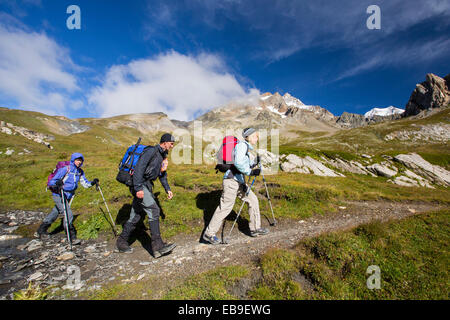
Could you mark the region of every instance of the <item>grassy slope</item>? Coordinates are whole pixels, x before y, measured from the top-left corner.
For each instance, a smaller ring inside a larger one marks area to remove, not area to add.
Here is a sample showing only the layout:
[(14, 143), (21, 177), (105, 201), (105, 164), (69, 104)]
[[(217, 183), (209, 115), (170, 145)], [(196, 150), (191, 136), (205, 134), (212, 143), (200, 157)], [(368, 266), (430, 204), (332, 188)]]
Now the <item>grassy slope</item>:
[[(263, 280), (249, 293), (253, 299), (449, 299), (448, 290), (450, 283), (448, 264), (450, 257), (448, 246), (450, 238), (450, 210), (439, 211), (405, 219), (401, 222), (381, 223), (374, 223), (362, 226), (350, 231), (330, 234), (303, 241), (291, 250), (274, 249), (265, 254), (260, 261), (264, 275)], [(366, 285), (367, 278), (366, 271), (369, 265), (378, 265), (381, 271), (381, 289), (369, 290)], [(299, 273), (315, 286), (313, 291), (304, 290), (294, 276)]]
[[(132, 284), (112, 284), (84, 297), (90, 299), (192, 299), (197, 300), (214, 299), (238, 299), (233, 290), (240, 280), (256, 277), (256, 281), (249, 281), (254, 284), (247, 288), (247, 298), (260, 300), (315, 299), (449, 299), (448, 292), (450, 281), (448, 268), (450, 256), (448, 245), (450, 238), (449, 209), (407, 218), (401, 221), (381, 223), (377, 222), (364, 225), (349, 231), (338, 232), (304, 240), (290, 250), (274, 248), (265, 253), (256, 264), (248, 265), (237, 265), (217, 268), (168, 285), (166, 280), (163, 285), (154, 279), (145, 280)], [(366, 272), (369, 265), (378, 265), (381, 271), (381, 289), (369, 290), (366, 284), (369, 276)]]
[[(19, 136), (10, 136), (0, 133), (0, 152), (11, 146), (17, 151), (11, 156), (0, 155), (0, 209), (18, 209), (49, 210), (53, 205), (49, 192), (45, 191), (46, 178), (58, 161), (69, 159), (71, 152), (82, 152), (86, 159), (83, 168), (89, 180), (98, 177), (112, 215), (119, 224), (126, 220), (130, 207), (131, 197), (126, 187), (115, 181), (116, 169), (125, 147), (135, 142), (140, 133), (133, 129), (113, 130), (105, 129), (105, 122), (93, 125), (81, 119), (80, 123), (90, 125), (91, 129), (83, 133), (66, 136), (55, 135), (52, 150)], [(276, 214), (280, 218), (303, 218), (333, 209), (333, 205), (345, 199), (375, 200), (381, 198), (396, 200), (413, 200), (434, 201), (449, 203), (450, 191), (444, 188), (422, 192), (423, 188), (405, 188), (386, 182), (386, 178), (374, 178), (360, 175), (346, 174), (347, 178), (332, 178), (301, 174), (292, 174), (280, 172), (276, 175), (266, 177), (269, 184)], [(155, 189), (165, 216), (162, 229), (165, 237), (169, 237), (178, 233), (199, 233), (203, 229), (203, 220), (211, 216), (219, 200), (221, 189), (221, 175), (214, 172), (213, 165), (176, 165), (170, 162), (169, 173), (169, 180), (175, 195), (172, 201), (167, 200), (164, 191), (157, 181)], [(80, 238), (96, 238), (101, 231), (111, 236), (110, 227), (101, 211), (105, 209), (99, 193), (92, 189), (86, 190), (80, 186), (73, 204), (74, 214), (82, 214), (75, 222)], [(41, 121), (34, 117), (45, 115), (15, 110), (0, 110), (1, 120), (46, 133)], [(296, 152), (303, 155), (308, 154), (317, 157), (321, 153), (348, 158), (355, 157), (351, 152), (339, 150), (318, 151), (310, 147), (282, 146), (280, 152)], [(157, 142), (158, 132), (152, 137), (144, 137), (143, 143), (152, 144)], [(270, 215), (267, 201), (261, 201), (261, 210), (263, 214)], [(439, 158), (441, 153), (447, 152), (436, 145), (431, 153)], [(34, 154), (17, 156), (21, 147), (31, 150)], [(259, 178), (254, 185), (260, 194), (264, 194), (263, 186)], [(103, 143), (99, 137), (109, 140), (111, 136), (123, 145), (121, 146), (111, 142)], [(32, 232), (31, 228), (20, 228), (19, 231), (26, 235)]]
[[(303, 242), (294, 250), (270, 252), (262, 258), (260, 267), (265, 271), (264, 281), (251, 291), (253, 298), (296, 298), (448, 298), (442, 288), (448, 288), (448, 253), (441, 245), (448, 242), (448, 212), (420, 217), (387, 226), (369, 225), (350, 232), (330, 235)], [(120, 223), (126, 219), (131, 198), (127, 189), (115, 181), (116, 169), (125, 147), (135, 141), (139, 134), (136, 130), (107, 130), (101, 122), (96, 125), (79, 121), (92, 127), (89, 131), (65, 137), (55, 135), (52, 150), (18, 136), (0, 135), (0, 152), (13, 145), (16, 152), (11, 156), (0, 155), (0, 209), (40, 209), (49, 211), (52, 205), (50, 194), (45, 191), (46, 178), (57, 161), (67, 159), (73, 151), (81, 151), (86, 157), (84, 169), (88, 178), (98, 177), (114, 218)], [(267, 176), (277, 218), (302, 218), (332, 210), (334, 205), (345, 199), (373, 200), (378, 199), (436, 201), (449, 204), (450, 191), (440, 187), (434, 190), (419, 188), (406, 188), (387, 183), (385, 178), (346, 174), (347, 178), (333, 178), (279, 172), (276, 176)], [(221, 176), (214, 173), (213, 166), (201, 165), (175, 165), (171, 163), (169, 169), (169, 181), (175, 194), (174, 200), (169, 201), (165, 198), (162, 187), (156, 182), (156, 192), (160, 192), (159, 200), (165, 216), (162, 226), (164, 238), (180, 233), (200, 233), (203, 227), (203, 220), (214, 211), (220, 196)], [(397, 130), (406, 125), (406, 119), (402, 122), (376, 125), (365, 128), (344, 131), (324, 140), (314, 137), (316, 145), (289, 144), (281, 147), (279, 152), (289, 152), (317, 157), (324, 153), (348, 159), (358, 158), (352, 149), (335, 142), (339, 140), (350, 143), (355, 139), (365, 147), (359, 151), (375, 154), (417, 151), (431, 162), (448, 167), (449, 146), (437, 144), (410, 145), (406, 143), (386, 143), (381, 140), (384, 132)], [(226, 288), (239, 278), (249, 274), (248, 267), (238, 266), (213, 271), (197, 277), (166, 293), (165, 298), (233, 298)], [(111, 236), (109, 226), (100, 209), (104, 207), (98, 192), (80, 188), (73, 205), (74, 212), (82, 215), (75, 222), (81, 238), (95, 238), (101, 233)], [(14, 110), (0, 110), (1, 120), (49, 134), (42, 123), (26, 112)], [(383, 279), (381, 291), (366, 291), (365, 286), (365, 269), (368, 264), (380, 264)], [(291, 276), (299, 270), (313, 282), (317, 290), (314, 294), (304, 292)], [(448, 121), (448, 111), (414, 122), (418, 123)], [(97, 298), (125, 297), (122, 289), (112, 288), (107, 292), (101, 292)], [(112, 136), (123, 145), (102, 142), (98, 137), (107, 139)], [(151, 137), (146, 137), (144, 144), (156, 143), (158, 133)], [(31, 150), (34, 154), (18, 156), (21, 147)], [(267, 204), (264, 200), (261, 204), (261, 212), (270, 216)], [(35, 231), (30, 228), (20, 228), (20, 232), (27, 234)], [(262, 184), (257, 182), (256, 189), (263, 194)], [(273, 273), (280, 268), (286, 270), (281, 275)], [(208, 283), (215, 283), (214, 288), (209, 288)], [(445, 280), (438, 283), (438, 276)], [(425, 284), (423, 288), (419, 288), (420, 283)], [(444, 253), (437, 257), (436, 252)]]

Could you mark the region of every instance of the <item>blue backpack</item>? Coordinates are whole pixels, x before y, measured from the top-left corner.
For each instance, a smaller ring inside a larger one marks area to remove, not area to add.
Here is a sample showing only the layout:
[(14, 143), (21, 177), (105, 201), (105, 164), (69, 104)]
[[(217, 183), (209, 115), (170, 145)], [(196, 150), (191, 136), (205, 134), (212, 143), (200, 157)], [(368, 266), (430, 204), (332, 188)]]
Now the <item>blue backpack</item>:
[(124, 156), (119, 164), (119, 171), (116, 177), (117, 181), (126, 185), (130, 187), (133, 186), (133, 177), (134, 169), (140, 157), (144, 152), (148, 148), (153, 146), (140, 145), (141, 138), (139, 138), (136, 144), (129, 146)]

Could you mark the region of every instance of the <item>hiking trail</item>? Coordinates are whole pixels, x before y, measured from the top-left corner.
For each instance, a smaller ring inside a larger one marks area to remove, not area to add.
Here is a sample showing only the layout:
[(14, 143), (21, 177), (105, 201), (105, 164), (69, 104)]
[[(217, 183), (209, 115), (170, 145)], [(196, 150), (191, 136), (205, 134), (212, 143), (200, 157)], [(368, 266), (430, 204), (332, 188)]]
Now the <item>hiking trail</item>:
[[(443, 205), (411, 201), (396, 202), (384, 200), (377, 201), (347, 201), (334, 212), (328, 212), (322, 215), (317, 214), (307, 219), (277, 219), (277, 225), (273, 227), (269, 226), (269, 217), (261, 216), (262, 226), (270, 230), (270, 234), (253, 238), (246, 235), (242, 229), (248, 216), (244, 209), (241, 222), (236, 225), (231, 235), (229, 244), (212, 245), (201, 243), (199, 234), (181, 234), (171, 238), (169, 242), (175, 242), (177, 246), (171, 254), (155, 259), (150, 255), (148, 230), (131, 245), (134, 251), (128, 254), (116, 252), (115, 238), (106, 241), (102, 239), (83, 240), (81, 245), (73, 246), (73, 255), (68, 251), (63, 231), (46, 240), (22, 238), (13, 234), (19, 225), (24, 224), (37, 227), (47, 213), (43, 212), (17, 210), (0, 213), (0, 299), (7, 300), (12, 299), (12, 293), (27, 287), (30, 280), (44, 288), (53, 285), (53, 292), (57, 292), (58, 288), (66, 288), (75, 269), (79, 268), (82, 282), (68, 288), (73, 291), (72, 299), (76, 299), (88, 292), (103, 288), (107, 285), (121, 283), (123, 284), (155, 279), (154, 284), (159, 290), (151, 299), (160, 299), (163, 292), (182, 279), (222, 266), (251, 263), (256, 261), (268, 248), (291, 248), (302, 239), (314, 237), (324, 233), (347, 230), (374, 221), (398, 220), (409, 216), (443, 208)], [(227, 236), (233, 220), (225, 220), (223, 235)], [(245, 286), (249, 285), (248, 281), (242, 288), (237, 288), (238, 295), (245, 298)], [(52, 296), (53, 300), (63, 297)], [(160, 226), (164, 229), (164, 221)], [(221, 238), (221, 234), (216, 235)]]

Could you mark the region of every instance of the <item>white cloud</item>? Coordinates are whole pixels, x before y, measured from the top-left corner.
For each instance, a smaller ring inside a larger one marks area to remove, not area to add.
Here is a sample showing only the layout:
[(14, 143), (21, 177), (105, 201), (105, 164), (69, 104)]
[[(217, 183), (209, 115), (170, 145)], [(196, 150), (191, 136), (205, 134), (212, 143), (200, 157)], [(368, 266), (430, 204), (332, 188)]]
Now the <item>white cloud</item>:
[(92, 90), (88, 98), (89, 104), (93, 105), (99, 115), (103, 117), (132, 113), (163, 112), (167, 113), (170, 118), (182, 120), (190, 120), (194, 114), (207, 111), (235, 99), (242, 98), (254, 93), (254, 91), (248, 92), (241, 86), (234, 76), (227, 71), (224, 63), (221, 58), (215, 55), (203, 53), (196, 56), (187, 56), (173, 51), (150, 58), (137, 60), (124, 65), (115, 65), (109, 69), (101, 85)]
[(3, 99), (16, 102), (16, 107), (52, 114), (63, 114), (73, 105), (79, 108), (79, 103), (73, 104), (69, 95), (79, 89), (76, 77), (69, 71), (78, 68), (71, 60), (67, 49), (59, 45), (44, 33), (31, 32), (18, 23), (14, 26), (6, 26), (5, 22), (13, 21), (3, 14), (0, 18), (0, 93)]

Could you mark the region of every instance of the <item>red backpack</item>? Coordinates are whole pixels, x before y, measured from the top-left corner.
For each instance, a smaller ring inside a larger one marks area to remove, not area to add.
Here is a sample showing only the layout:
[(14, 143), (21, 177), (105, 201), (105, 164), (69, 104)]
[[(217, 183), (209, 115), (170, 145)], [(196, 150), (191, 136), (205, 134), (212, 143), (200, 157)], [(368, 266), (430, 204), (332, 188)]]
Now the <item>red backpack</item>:
[(236, 145), (237, 145), (239, 141), (237, 137), (231, 136), (226, 136), (223, 140), (220, 148), (217, 154), (217, 159), (218, 163), (215, 168), (217, 174), (217, 171), (224, 172), (225, 172), (233, 167), (234, 159), (234, 149)]
[(47, 188), (51, 190), (53, 188), (49, 184), (52, 179), (60, 168), (64, 167), (68, 167), (67, 168), (66, 176), (70, 169), (69, 167), (70, 165), (70, 161), (61, 161), (59, 162), (58, 162), (55, 168), (52, 172), (48, 177), (47, 182)]

